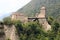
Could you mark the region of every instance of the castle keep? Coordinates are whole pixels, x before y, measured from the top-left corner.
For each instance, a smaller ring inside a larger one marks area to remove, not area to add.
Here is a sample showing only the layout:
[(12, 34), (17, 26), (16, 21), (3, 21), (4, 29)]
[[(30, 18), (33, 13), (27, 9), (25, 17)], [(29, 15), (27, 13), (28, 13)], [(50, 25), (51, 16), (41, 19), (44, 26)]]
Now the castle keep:
[(39, 18), (39, 20), (38, 18), (40, 25), (41, 23), (43, 27), (46, 31), (51, 29), (51, 27), (48, 23), (46, 19), (46, 8), (44, 7), (42, 7), (40, 11), (40, 14), (36, 17)]

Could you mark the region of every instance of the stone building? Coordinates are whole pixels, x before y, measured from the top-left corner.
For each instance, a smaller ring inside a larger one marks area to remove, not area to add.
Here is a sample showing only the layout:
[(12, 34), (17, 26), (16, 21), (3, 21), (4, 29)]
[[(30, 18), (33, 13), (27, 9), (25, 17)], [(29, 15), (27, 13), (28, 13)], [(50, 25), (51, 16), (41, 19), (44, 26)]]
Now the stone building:
[(34, 21), (38, 20), (39, 22), (43, 27), (46, 31), (51, 29), (51, 27), (48, 23), (46, 19), (46, 9), (47, 8), (43, 7), (40, 9), (40, 13), (37, 13), (35, 16), (37, 17), (29, 17), (28, 20), (30, 21)]
[(50, 30), (51, 28), (51, 27), (48, 23), (46, 19), (46, 8), (44, 7), (43, 6), (40, 10), (40, 12), (37, 17), (38, 18), (40, 19), (38, 19), (40, 24), (42, 24), (43, 28), (46, 30)]
[(23, 13), (18, 13), (14, 12), (13, 14), (12, 12), (11, 19), (12, 20), (20, 20), (22, 22), (27, 22), (28, 18), (27, 20), (27, 16), (23, 15)]
[(20, 20), (22, 22), (27, 22), (34, 21), (38, 20), (41, 25), (42, 23), (43, 28), (46, 30), (52, 29), (51, 28), (51, 27), (48, 23), (46, 19), (46, 9), (47, 8), (43, 7), (40, 9), (40, 13), (37, 13), (35, 17), (28, 17), (24, 15), (22, 14), (24, 13), (16, 13), (16, 12), (11, 15), (11, 20)]
[(45, 18), (46, 10), (45, 6), (44, 8), (43, 6), (40, 10), (40, 12), (37, 17), (40, 18)]

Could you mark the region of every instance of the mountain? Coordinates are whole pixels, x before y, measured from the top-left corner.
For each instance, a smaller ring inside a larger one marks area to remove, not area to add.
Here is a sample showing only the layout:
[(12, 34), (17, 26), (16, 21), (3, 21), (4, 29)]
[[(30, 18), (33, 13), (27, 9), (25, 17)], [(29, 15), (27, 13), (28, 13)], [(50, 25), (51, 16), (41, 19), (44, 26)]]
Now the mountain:
[(60, 15), (60, 0), (33, 0), (26, 5), (17, 11), (18, 12), (20, 13), (21, 12), (29, 16), (34, 16), (35, 14), (40, 12), (40, 8), (43, 6), (47, 7), (46, 8), (46, 16), (53, 16), (55, 18), (59, 17), (58, 18), (60, 17), (60, 16), (57, 15)]

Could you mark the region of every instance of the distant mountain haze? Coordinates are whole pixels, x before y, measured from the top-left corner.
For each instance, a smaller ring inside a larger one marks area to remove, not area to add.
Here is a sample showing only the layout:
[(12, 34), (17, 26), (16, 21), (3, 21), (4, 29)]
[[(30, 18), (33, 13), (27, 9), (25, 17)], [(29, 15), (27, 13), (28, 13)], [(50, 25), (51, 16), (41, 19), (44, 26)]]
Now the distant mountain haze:
[(3, 18), (8, 17), (13, 13), (2, 13), (0, 16), (0, 22)]
[(15, 12), (19, 9), (21, 8), (25, 5), (31, 1), (32, 0), (0, 0), (0, 19), (2, 19), (7, 16), (11, 15), (11, 12)]
[(53, 16), (55, 18), (60, 18), (60, 16), (57, 15), (60, 15), (60, 0), (33, 0), (30, 2), (22, 8), (17, 11), (17, 12), (21, 13), (21, 12), (29, 16), (35, 16), (35, 14), (40, 12), (40, 8), (43, 6), (47, 7), (46, 8), (46, 16)]

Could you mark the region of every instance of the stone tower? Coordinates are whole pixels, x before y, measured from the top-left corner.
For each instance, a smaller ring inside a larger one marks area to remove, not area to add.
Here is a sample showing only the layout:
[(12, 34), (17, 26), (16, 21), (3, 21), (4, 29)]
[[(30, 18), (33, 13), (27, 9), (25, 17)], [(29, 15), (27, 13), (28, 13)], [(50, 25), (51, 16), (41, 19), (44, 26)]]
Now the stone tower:
[(39, 13), (38, 18), (45, 18), (46, 8), (44, 7), (43, 6), (40, 10), (40, 15)]
[(39, 23), (42, 24), (43, 27), (46, 31), (51, 29), (51, 27), (48, 23), (45, 16), (46, 12), (46, 8), (44, 7), (43, 6), (40, 10), (40, 12), (37, 17), (39, 18)]

